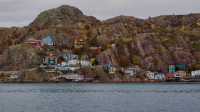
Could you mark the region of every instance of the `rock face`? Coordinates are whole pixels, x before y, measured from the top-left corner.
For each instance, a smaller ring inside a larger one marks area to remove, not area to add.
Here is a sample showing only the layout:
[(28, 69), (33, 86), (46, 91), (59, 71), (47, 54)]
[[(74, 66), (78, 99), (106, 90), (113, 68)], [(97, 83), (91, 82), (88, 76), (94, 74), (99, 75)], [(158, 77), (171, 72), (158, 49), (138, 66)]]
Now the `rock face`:
[(23, 45), (18, 45), (16, 46), (11, 46), (7, 49), (4, 51), (2, 55), (0, 55), (0, 70), (3, 71), (12, 71), (28, 69), (37, 67), (37, 65), (35, 65), (39, 62), (42, 62), (42, 60), (39, 55), (38, 55), (36, 50), (31, 46)]
[(45, 11), (38, 15), (38, 16), (29, 26), (29, 27), (40, 26), (40, 25), (43, 26), (53, 26), (51, 25), (61, 26), (68, 25), (75, 22), (82, 21), (88, 22), (88, 23), (92, 21), (97, 21), (95, 17), (90, 16), (88, 17), (83, 15), (83, 14), (78, 8), (71, 6), (67, 5), (63, 5), (55, 9), (52, 9)]
[(107, 23), (111, 24), (120, 22), (123, 23), (127, 23), (132, 24), (138, 27), (145, 27), (146, 26), (144, 20), (132, 17), (128, 16), (120, 16), (113, 18), (112, 18), (101, 22), (104, 24), (109, 24)]

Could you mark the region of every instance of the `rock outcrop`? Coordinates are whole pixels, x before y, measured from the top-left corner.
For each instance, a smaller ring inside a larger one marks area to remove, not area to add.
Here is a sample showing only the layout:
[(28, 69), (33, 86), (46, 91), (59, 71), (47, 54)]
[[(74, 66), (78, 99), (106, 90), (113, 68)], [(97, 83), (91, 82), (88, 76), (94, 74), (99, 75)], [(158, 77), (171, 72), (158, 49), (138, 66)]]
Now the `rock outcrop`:
[(42, 62), (42, 61), (41, 57), (37, 54), (37, 52), (33, 46), (22, 45), (19, 45), (15, 46), (11, 46), (7, 49), (4, 51), (2, 55), (0, 55), (0, 70), (3, 71), (12, 71), (23, 70), (27, 69), (36, 68), (38, 63)]

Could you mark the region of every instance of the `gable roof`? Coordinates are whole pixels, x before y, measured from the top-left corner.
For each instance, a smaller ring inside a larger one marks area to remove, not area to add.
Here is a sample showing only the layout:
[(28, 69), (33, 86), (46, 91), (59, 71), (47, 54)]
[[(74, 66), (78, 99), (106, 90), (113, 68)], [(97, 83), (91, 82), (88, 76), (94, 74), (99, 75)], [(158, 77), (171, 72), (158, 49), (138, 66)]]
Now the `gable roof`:
[(57, 56), (44, 56), (47, 58), (57, 58)]
[(84, 39), (77, 38), (76, 41), (84, 41)]

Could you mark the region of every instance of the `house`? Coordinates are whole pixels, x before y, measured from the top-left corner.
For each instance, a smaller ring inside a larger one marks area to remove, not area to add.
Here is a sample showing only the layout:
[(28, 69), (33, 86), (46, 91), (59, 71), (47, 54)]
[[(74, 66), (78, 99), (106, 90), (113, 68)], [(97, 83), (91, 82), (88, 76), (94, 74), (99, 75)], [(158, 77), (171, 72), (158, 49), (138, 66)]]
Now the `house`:
[(95, 58), (91, 58), (90, 63), (93, 64), (95, 63), (96, 59)]
[(52, 42), (52, 38), (49, 36), (47, 36), (41, 40), (43, 41), (41, 45), (42, 46), (45, 44), (49, 45), (50, 47), (54, 47), (56, 45), (54, 44), (56, 43)]
[(101, 50), (101, 46), (99, 47), (90, 47), (90, 50), (93, 51)]
[(169, 80), (174, 80), (174, 74), (170, 73), (166, 75), (166, 80), (171, 81)]
[(29, 45), (37, 46), (41, 46), (42, 40), (36, 40), (33, 38), (31, 38), (27, 40), (26, 44)]
[(185, 63), (181, 63), (175, 66), (177, 66), (177, 67), (181, 68), (185, 68)]
[(80, 60), (88, 60), (88, 55), (81, 55)]
[(186, 77), (186, 72), (181, 70), (177, 71), (173, 74), (180, 74), (181, 77)]
[(191, 76), (194, 77), (199, 77), (200, 75), (200, 70), (195, 70), (197, 71), (191, 71)]
[(73, 59), (78, 59), (78, 55), (73, 55)]
[(165, 74), (163, 73), (156, 73), (155, 76), (155, 80), (160, 80), (165, 79)]
[(109, 73), (112, 74), (116, 72), (118, 72), (116, 71), (121, 69), (121, 71), (124, 71), (124, 69), (118, 66), (114, 66), (109, 68)]
[(19, 79), (20, 78), (19, 75), (10, 75), (10, 78), (13, 79)]
[(156, 79), (154, 77), (155, 73), (150, 71), (147, 71), (147, 72), (146, 76), (150, 79)]
[(62, 52), (61, 54), (65, 60), (69, 61), (70, 60), (74, 59), (74, 57), (72, 53), (70, 53)]
[(169, 73), (174, 73), (175, 71), (175, 66), (173, 65), (169, 65)]
[(124, 72), (126, 76), (132, 76), (137, 74), (139, 70), (140, 72), (140, 69), (138, 68), (128, 68), (124, 70)]
[(86, 60), (81, 60), (80, 62), (82, 67), (83, 66), (91, 66), (93, 65), (89, 62), (91, 61)]
[(57, 63), (57, 56), (46, 56), (44, 57), (43, 58), (43, 64), (48, 65), (56, 65)]
[(75, 43), (75, 48), (80, 48), (84, 45), (86, 45), (86, 41), (85, 43), (84, 39), (76, 38), (78, 39), (75, 39), (74, 45)]
[(61, 65), (59, 66), (65, 66), (63, 67), (68, 66), (69, 66), (69, 63), (67, 62), (61, 62)]
[(71, 66), (76, 66), (77, 62), (78, 63), (80, 62), (76, 59), (73, 59), (68, 61), (70, 67)]
[(115, 44), (112, 44), (107, 46), (110, 47), (110, 48), (115, 46)]

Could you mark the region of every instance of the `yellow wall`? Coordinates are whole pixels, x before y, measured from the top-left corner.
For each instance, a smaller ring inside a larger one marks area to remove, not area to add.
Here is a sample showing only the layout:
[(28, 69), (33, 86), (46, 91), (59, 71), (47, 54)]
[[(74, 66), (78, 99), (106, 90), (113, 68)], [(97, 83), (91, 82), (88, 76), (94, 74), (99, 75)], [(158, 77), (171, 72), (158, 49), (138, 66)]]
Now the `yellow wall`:
[[(84, 45), (76, 45), (77, 41), (76, 38), (74, 44), (75, 44), (75, 48), (79, 48), (83, 46)], [(79, 42), (84, 42), (81, 38)]]
[(180, 77), (186, 77), (186, 71), (177, 71), (174, 73), (178, 73), (182, 76)]

